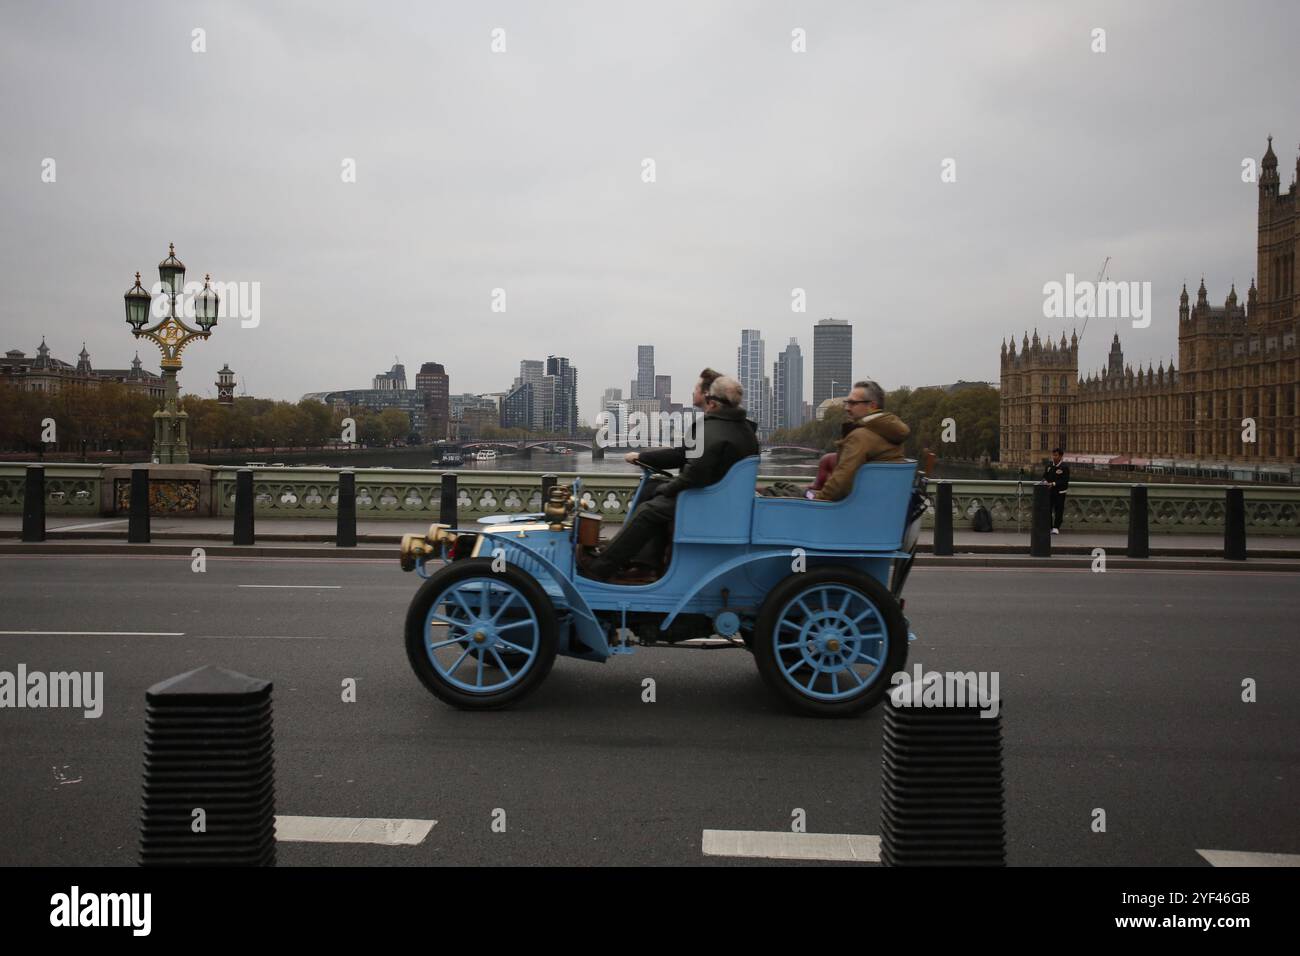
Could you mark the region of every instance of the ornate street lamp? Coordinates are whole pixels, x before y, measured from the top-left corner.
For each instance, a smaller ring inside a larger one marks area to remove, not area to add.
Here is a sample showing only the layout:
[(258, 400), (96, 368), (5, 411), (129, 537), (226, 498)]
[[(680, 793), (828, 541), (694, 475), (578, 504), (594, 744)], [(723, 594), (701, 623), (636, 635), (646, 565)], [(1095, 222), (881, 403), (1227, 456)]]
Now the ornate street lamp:
[(169, 244), (169, 254), (158, 266), (163, 292), (169, 298), (167, 315), (155, 325), (146, 328), (153, 297), (142, 287), (138, 271), (135, 284), (125, 295), (126, 320), (136, 338), (146, 338), (154, 342), (162, 353), (161, 368), (164, 381), (164, 406), (154, 414), (155, 431), (153, 462), (163, 464), (188, 464), (187, 414), (178, 408), (177, 374), (182, 367), (181, 353), (192, 340), (208, 338), (217, 322), (219, 297), (210, 286), (210, 275), (205, 276), (204, 288), (195, 296), (195, 319), (199, 328), (192, 328), (177, 314), (176, 299), (184, 290), (185, 265), (176, 257), (173, 244)]

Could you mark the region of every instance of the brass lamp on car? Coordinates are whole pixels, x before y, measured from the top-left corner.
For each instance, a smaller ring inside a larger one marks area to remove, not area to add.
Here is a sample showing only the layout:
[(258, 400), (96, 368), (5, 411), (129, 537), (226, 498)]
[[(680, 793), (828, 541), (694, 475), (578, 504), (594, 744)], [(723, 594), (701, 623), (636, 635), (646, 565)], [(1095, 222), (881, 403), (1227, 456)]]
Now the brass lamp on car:
[(419, 559), (439, 556), (443, 546), (453, 544), (456, 540), (457, 534), (447, 525), (433, 523), (425, 535), (411, 534), (403, 535), (400, 548), (400, 563), (403, 571), (413, 571)]
[(550, 524), (550, 530), (555, 531), (563, 530), (563, 523), (573, 509), (572, 492), (569, 486), (561, 485), (555, 485), (550, 490), (548, 498), (543, 507), (543, 512)]

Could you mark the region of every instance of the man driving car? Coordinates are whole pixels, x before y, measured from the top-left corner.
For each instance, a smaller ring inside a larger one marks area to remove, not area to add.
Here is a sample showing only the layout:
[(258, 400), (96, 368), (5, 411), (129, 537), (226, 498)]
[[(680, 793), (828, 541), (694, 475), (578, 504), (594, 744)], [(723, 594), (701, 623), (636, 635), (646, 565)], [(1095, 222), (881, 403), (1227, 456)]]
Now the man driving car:
[(682, 490), (709, 486), (721, 480), (736, 462), (760, 453), (754, 427), (741, 404), (744, 392), (739, 382), (728, 376), (718, 376), (709, 386), (704, 399), (704, 417), (698, 439), (701, 446), (699, 457), (687, 459), (684, 449), (659, 449), (645, 452), (627, 459), (656, 467), (662, 462), (671, 467), (681, 458), (680, 474), (665, 483), (658, 494), (639, 504), (631, 517), (605, 549), (593, 558), (580, 557), (579, 568), (586, 576), (600, 580), (607, 580), (617, 574), (650, 540), (670, 529), (675, 515), (676, 497)]

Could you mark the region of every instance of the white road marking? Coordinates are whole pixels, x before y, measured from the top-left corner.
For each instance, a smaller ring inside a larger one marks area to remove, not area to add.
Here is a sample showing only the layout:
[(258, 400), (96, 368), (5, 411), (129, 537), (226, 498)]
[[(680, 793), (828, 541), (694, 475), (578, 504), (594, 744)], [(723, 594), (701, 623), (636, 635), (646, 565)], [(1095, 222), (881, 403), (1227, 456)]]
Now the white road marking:
[(423, 842), (437, 821), (431, 820), (297, 816), (276, 816), (276, 837), (278, 842), (368, 843), (384, 845), (416, 845)]
[(702, 853), (707, 856), (718, 856), (831, 861), (880, 862), (880, 837), (873, 835), (813, 833), (800, 833), (780, 831), (703, 830)]
[(66, 636), (184, 636), (184, 632), (111, 632), (89, 631), (45, 631), (23, 630), (0, 630), (0, 635)]
[(120, 519), (116, 520), (67, 526), (53, 526), (48, 529), (50, 531), (67, 531), (99, 528), (128, 523), (129, 519)]
[(1300, 854), (1267, 853), (1257, 852), (1213, 850), (1198, 850), (1195, 851), (1215, 867), (1300, 867)]
[(266, 585), (242, 584), (237, 586), (241, 588), (260, 589), (341, 589), (343, 586), (325, 585)]
[(197, 639), (270, 639), (307, 640), (322, 640), (339, 639), (334, 637), (313, 635), (196, 635)]

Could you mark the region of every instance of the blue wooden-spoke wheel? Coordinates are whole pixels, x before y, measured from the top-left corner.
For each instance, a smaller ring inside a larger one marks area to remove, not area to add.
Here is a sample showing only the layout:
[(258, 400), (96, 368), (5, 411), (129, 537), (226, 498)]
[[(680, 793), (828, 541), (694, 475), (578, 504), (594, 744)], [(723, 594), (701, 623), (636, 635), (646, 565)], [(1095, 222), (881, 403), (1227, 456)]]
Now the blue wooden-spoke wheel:
[(867, 597), (857, 590), (843, 584), (828, 584), (804, 590), (780, 610), (773, 636), (775, 654), (784, 677), (805, 694), (819, 700), (845, 700), (854, 696), (880, 676), (887, 652), (889, 639), (881, 613)]
[(824, 716), (852, 715), (875, 705), (888, 687), (892, 673), (902, 668), (906, 657), (906, 630), (897, 603), (877, 580), (854, 569), (831, 566), (791, 575), (770, 592), (759, 614), (753, 646), (760, 673), (782, 698), (801, 711)]
[(498, 707), (515, 702), (537, 686), (552, 666), (557, 648), (557, 629), (554, 609), (548, 596), (532, 577), (513, 568), (493, 572), (490, 559), (472, 559), (448, 565), (429, 577), (413, 601), (407, 618), (406, 639), (409, 662), (427, 688), (444, 701), (468, 709)]
[[(427, 618), (425, 649), (433, 666), (442, 678), (454, 687), (470, 693), (484, 693), (503, 689), (522, 679), (538, 656), (540, 641), (540, 626), (536, 614), (517, 587), (488, 575), (450, 584), (432, 603)], [(513, 608), (517, 613), (507, 615)]]

